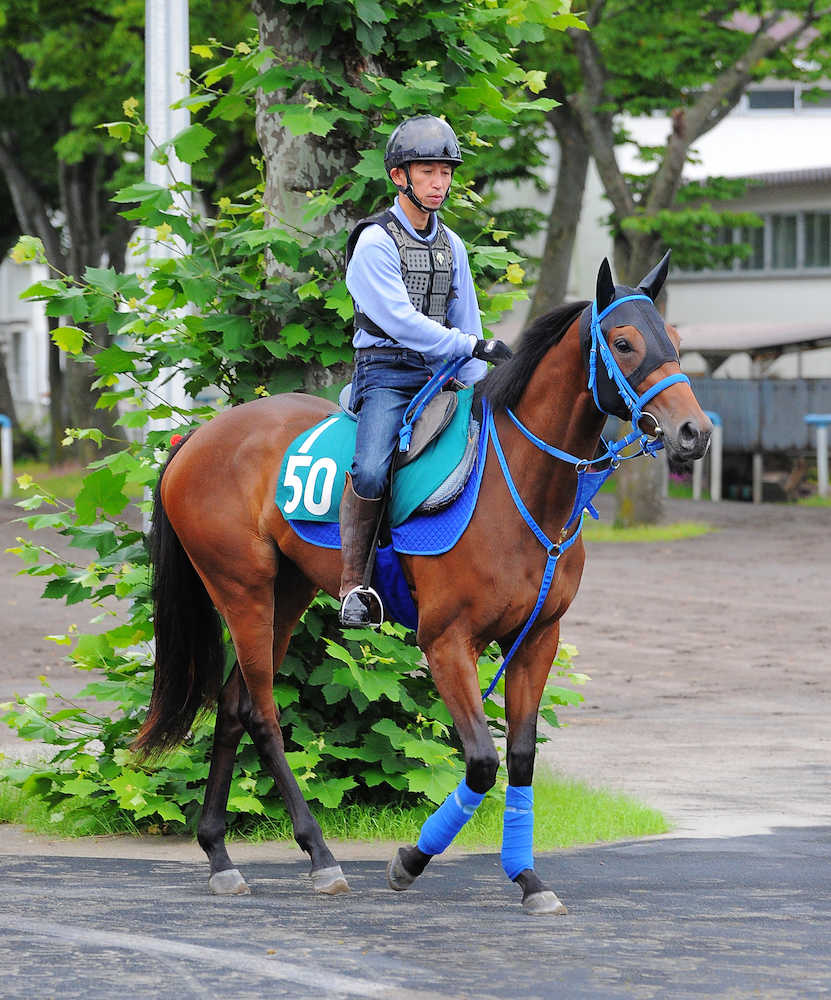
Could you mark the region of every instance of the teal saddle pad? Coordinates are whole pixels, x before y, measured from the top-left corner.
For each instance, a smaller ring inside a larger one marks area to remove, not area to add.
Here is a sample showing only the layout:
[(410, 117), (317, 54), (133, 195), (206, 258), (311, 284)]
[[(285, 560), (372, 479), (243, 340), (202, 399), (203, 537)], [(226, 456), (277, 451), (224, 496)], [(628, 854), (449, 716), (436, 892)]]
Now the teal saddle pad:
[[(275, 504), (288, 521), (338, 522), (340, 502), (354, 455), (357, 423), (343, 412), (333, 414), (297, 437), (286, 451), (282, 463), (275, 496)], [(388, 514), (391, 527), (401, 525), (447, 478), (462, 460), (468, 443), (473, 386), (458, 391), (458, 406), (448, 426), (418, 457), (394, 473)]]

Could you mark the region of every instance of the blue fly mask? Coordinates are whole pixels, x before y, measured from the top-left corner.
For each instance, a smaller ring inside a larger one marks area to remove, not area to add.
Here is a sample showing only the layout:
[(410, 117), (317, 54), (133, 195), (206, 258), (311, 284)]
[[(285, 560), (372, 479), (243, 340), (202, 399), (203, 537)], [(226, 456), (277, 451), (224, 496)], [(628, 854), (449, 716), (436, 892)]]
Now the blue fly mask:
[[(604, 259), (599, 270), (595, 302), (582, 313), (580, 324), (581, 347), (588, 378), (588, 386), (599, 409), (603, 412), (631, 422), (635, 428), (643, 416), (643, 407), (665, 388), (678, 382), (690, 382), (686, 375), (677, 373), (662, 379), (640, 396), (637, 388), (649, 374), (668, 362), (679, 362), (678, 352), (666, 332), (664, 321), (653, 304), (666, 279), (670, 254), (669, 250), (657, 266), (643, 278), (637, 289), (614, 285), (608, 261)], [(612, 328), (631, 325), (643, 335), (646, 350), (643, 360), (629, 376), (624, 376), (607, 342), (607, 337)]]

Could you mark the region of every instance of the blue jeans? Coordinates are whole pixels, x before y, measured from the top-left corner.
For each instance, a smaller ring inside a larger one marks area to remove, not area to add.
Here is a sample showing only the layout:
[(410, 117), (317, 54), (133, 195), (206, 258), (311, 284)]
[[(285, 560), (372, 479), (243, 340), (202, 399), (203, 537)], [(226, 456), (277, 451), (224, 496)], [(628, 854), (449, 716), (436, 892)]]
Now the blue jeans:
[(358, 421), (355, 453), (351, 469), (353, 487), (358, 496), (368, 499), (379, 499), (385, 491), (394, 455), (398, 446), (398, 434), (406, 408), (416, 394), (429, 380), (433, 373), (422, 355), (409, 349), (398, 347), (382, 348), (364, 348), (357, 351), (350, 403), (350, 408), (357, 413)]

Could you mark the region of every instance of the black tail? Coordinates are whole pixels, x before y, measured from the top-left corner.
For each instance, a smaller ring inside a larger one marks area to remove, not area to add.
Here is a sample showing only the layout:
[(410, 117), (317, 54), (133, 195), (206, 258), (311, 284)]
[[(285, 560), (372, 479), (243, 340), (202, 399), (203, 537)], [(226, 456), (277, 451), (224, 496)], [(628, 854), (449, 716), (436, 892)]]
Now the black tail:
[(152, 589), (156, 651), (154, 684), (148, 713), (132, 747), (142, 758), (158, 755), (180, 743), (188, 733), (199, 710), (215, 702), (222, 685), (225, 661), (221, 622), (204, 586), (173, 529), (161, 500), (161, 485), (167, 466), (187, 438), (173, 449), (156, 485), (149, 543), (153, 578)]

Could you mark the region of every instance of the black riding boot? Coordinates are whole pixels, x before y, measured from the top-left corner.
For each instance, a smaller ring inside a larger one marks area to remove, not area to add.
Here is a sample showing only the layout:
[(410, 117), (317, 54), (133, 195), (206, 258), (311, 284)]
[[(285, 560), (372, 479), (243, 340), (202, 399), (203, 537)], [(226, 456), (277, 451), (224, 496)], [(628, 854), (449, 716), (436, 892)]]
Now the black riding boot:
[(341, 599), (340, 620), (345, 627), (379, 627), (383, 619), (383, 608), (380, 598), (374, 589), (363, 586), (363, 579), (369, 557), (378, 518), (381, 512), (382, 501), (362, 498), (353, 489), (351, 477), (347, 476), (347, 486), (341, 502), (340, 513), (340, 524), (342, 559), (342, 574), (339, 594)]

